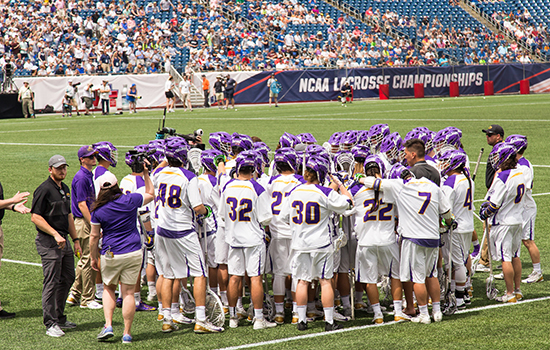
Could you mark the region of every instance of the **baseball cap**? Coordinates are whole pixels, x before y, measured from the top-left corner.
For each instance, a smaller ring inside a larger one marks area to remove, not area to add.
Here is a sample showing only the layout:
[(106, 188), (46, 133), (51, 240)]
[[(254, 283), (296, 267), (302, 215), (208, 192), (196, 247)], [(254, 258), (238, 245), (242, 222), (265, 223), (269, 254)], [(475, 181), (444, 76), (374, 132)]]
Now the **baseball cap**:
[(503, 128), (499, 125), (495, 124), (491, 125), (486, 129), (484, 129), (481, 131), (487, 134), (499, 134), (502, 136), (504, 136), (504, 132)]
[(82, 146), (78, 151), (78, 158), (85, 158), (90, 156), (96, 153), (96, 152), (93, 146), (89, 145), (84, 145), (86, 146)]
[(63, 165), (68, 165), (64, 157), (60, 155), (55, 155), (51, 157), (48, 164), (49, 164), (49, 167), (52, 167), (57, 168)]
[(117, 184), (117, 180), (116, 176), (112, 173), (110, 172), (106, 172), (98, 178), (100, 189), (108, 189), (116, 185)]

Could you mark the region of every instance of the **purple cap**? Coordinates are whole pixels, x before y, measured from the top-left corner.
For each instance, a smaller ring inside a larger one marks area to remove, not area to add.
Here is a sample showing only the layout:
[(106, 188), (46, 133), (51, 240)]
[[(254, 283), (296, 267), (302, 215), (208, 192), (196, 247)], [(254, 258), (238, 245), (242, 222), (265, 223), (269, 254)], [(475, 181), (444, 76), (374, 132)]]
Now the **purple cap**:
[(86, 146), (82, 146), (78, 151), (78, 158), (84, 158), (89, 157), (95, 154), (96, 152), (95, 148), (91, 145), (84, 145)]

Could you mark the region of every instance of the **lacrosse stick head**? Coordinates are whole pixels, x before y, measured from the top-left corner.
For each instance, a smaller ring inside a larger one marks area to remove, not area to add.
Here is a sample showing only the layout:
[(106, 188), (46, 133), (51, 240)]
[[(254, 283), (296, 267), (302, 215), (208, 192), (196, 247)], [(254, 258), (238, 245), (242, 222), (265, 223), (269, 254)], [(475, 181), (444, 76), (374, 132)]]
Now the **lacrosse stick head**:
[(337, 171), (342, 171), (349, 172), (353, 169), (354, 163), (354, 158), (350, 151), (344, 150), (343, 150), (336, 153), (333, 158), (333, 162)]
[(499, 292), (494, 285), (494, 279), (493, 275), (490, 275), (486, 280), (486, 292), (487, 298), (490, 300), (495, 300)]
[(223, 304), (218, 296), (209, 288), (206, 288), (206, 295), (205, 306), (206, 316), (207, 320), (217, 327), (222, 327), (225, 322), (225, 315), (223, 307)]
[(202, 150), (198, 148), (192, 148), (187, 152), (187, 156), (189, 163), (192, 167), (195, 173), (198, 174), (200, 173), (201, 165), (201, 158)]
[(455, 295), (451, 290), (447, 291), (442, 309), (442, 313), (445, 315), (449, 316), (454, 314), (458, 309), (457, 307), (457, 303)]

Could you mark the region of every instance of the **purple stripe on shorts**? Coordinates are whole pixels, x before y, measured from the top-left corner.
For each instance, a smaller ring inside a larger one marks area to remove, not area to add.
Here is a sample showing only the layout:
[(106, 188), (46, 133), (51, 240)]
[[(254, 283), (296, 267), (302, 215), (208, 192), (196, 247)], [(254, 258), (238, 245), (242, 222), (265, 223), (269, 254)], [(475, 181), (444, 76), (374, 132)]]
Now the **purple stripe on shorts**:
[(259, 258), (258, 272), (258, 276), (261, 276), (261, 252)]
[[(435, 261), (429, 276), (427, 277), (434, 277), (433, 275), (437, 265), (437, 260)], [(452, 261), (451, 264), (452, 266)]]
[(389, 272), (389, 276), (388, 276), (391, 280), (392, 276), (392, 271), (393, 257), (390, 263)]
[(413, 282), (414, 284), (413, 278), (412, 267), (410, 263), (409, 264), (410, 282)]
[(323, 265), (323, 266), (321, 279), (325, 279), (325, 270), (327, 259), (326, 257)]
[(357, 274), (356, 281), (359, 282), (360, 282), (360, 278), (361, 264), (359, 260), (358, 265)]
[(195, 232), (193, 229), (180, 231), (168, 230), (161, 227), (157, 227), (157, 231), (156, 233), (161, 236), (168, 238), (181, 238), (186, 236)]
[(187, 274), (187, 277), (191, 276), (190, 275), (190, 269), (188, 261), (188, 258), (186, 257)]
[(533, 221), (534, 220), (529, 220), (529, 228), (530, 232), (529, 236), (529, 240), (533, 241), (534, 239)]
[(503, 261), (505, 261), (504, 258), (504, 254), (502, 244), (501, 246), (501, 261), (505, 262)]
[(205, 278), (206, 276), (205, 270), (204, 268), (202, 258), (200, 254), (199, 255), (199, 260), (202, 272), (202, 274)]

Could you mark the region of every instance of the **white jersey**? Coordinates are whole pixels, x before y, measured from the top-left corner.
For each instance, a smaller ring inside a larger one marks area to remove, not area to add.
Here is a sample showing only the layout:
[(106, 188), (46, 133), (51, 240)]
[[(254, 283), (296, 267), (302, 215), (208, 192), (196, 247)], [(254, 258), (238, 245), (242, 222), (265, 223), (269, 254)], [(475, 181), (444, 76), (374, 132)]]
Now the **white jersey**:
[(452, 208), (451, 210), (455, 217), (458, 227), (457, 225), (456, 233), (470, 233), (474, 231), (474, 218), (473, 213), (475, 209), (473, 202), (473, 194), (475, 191), (474, 182), (471, 180), (471, 188), (467, 177), (464, 174), (450, 175), (444, 182), (441, 188), (444, 194), (448, 199)]
[(348, 197), (340, 194), (330, 188), (312, 184), (303, 184), (298, 186), (285, 198), (281, 214), (281, 219), (290, 223), (292, 234), (292, 242), (291, 247), (296, 251), (311, 251), (330, 247), (332, 240), (333, 228), (329, 225), (332, 212), (339, 214), (343, 214), (351, 205)]
[(526, 186), (524, 177), (522, 171), (518, 169), (510, 169), (497, 173), (487, 194), (485, 199), (496, 205), (499, 209), (497, 213), (490, 219), (492, 225), (509, 225), (522, 224), (524, 207), (523, 200)]
[(106, 173), (110, 173), (110, 171), (106, 168), (100, 165), (99, 165), (95, 168), (94, 168), (92, 172), (93, 176), (93, 183), (95, 192), (95, 196), (96, 200), (100, 190), (100, 182), (99, 177), (105, 174)]
[[(119, 184), (121, 191), (125, 194), (136, 193), (145, 194), (145, 183), (143, 177), (138, 175), (133, 175), (129, 174), (122, 179)], [(142, 229), (142, 225), (140, 221), (140, 216), (144, 222), (149, 218), (151, 218), (150, 214), (153, 202), (142, 206), (143, 207), (138, 208), (138, 215), (137, 226), (139, 231), (143, 234), (145, 234), (145, 228)]]
[(271, 218), (270, 199), (265, 189), (254, 180), (243, 180), (231, 179), (223, 188), (221, 192), (219, 206), (219, 216), (225, 224), (226, 241), (232, 248), (251, 247), (263, 244), (265, 232), (263, 226), (269, 225)]
[(516, 168), (523, 172), (524, 179), (525, 183), (525, 194), (523, 200), (525, 209), (528, 211), (536, 210), (536, 203), (532, 195), (533, 182), (534, 178), (534, 171), (532, 166), (530, 162), (526, 158), (522, 157), (519, 160)]
[(444, 195), (440, 188), (434, 183), (426, 178), (423, 177), (419, 179), (412, 179), (407, 181), (388, 179), (382, 180), (382, 184), (381, 188), (384, 193), (384, 199), (386, 203), (397, 203), (399, 210), (399, 222), (400, 232), (404, 238), (410, 239), (421, 245), (428, 247), (438, 247), (439, 235), (440, 215), (447, 212), (451, 209), (449, 201)]
[(218, 227), (217, 223), (218, 217), (219, 191), (217, 186), (217, 182), (216, 177), (207, 174), (203, 174), (198, 177), (198, 182), (199, 190), (201, 198), (203, 204), (209, 205), (212, 209), (212, 215), (210, 218), (206, 219), (207, 231), (208, 232), (216, 233)]
[(396, 243), (395, 224), (395, 219), (396, 215), (395, 204), (384, 202), (384, 194), (380, 191), (379, 198), (379, 206), (377, 210), (373, 212), (370, 211), (374, 202), (374, 189), (357, 184), (348, 189), (353, 197), (355, 205), (355, 212), (354, 216), (355, 220), (355, 231), (359, 246), (386, 246)]
[(278, 175), (270, 178), (267, 190), (271, 198), (271, 209), (273, 216), (270, 226), (270, 231), (273, 239), (291, 239), (292, 235), (289, 223), (282, 220), (280, 216), (284, 197), (288, 195), (293, 188), (305, 182), (300, 175), (293, 174), (289, 175)]
[(256, 179), (257, 182), (265, 188), (263, 189), (267, 189), (268, 184), (271, 179), (271, 177), (264, 173), (262, 173), (261, 176)]
[(165, 92), (168, 92), (172, 90), (173, 86), (173, 81), (171, 80), (167, 80), (165, 83)]
[(193, 208), (202, 204), (199, 190), (197, 177), (191, 172), (185, 169), (177, 167), (159, 167), (152, 173), (152, 179), (154, 186), (157, 191), (157, 210), (156, 214), (157, 220), (157, 234), (161, 235), (168, 238), (180, 238), (194, 231), (194, 220), (195, 214)]

